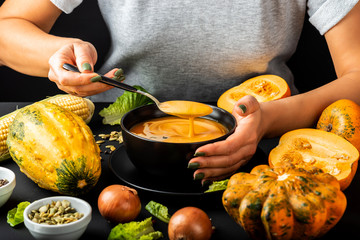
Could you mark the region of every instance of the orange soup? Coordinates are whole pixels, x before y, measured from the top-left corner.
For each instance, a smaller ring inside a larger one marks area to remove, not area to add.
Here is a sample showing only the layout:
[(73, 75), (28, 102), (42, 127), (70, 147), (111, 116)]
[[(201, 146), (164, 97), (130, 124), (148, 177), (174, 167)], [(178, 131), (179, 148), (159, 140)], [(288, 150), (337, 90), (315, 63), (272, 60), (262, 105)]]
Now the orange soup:
[[(217, 138), (224, 135), (228, 132), (227, 128), (221, 124), (212, 120), (207, 119), (203, 118), (197, 118), (193, 119), (193, 127), (189, 123), (189, 119), (172, 116), (164, 117), (153, 119), (139, 123), (133, 126), (130, 130), (131, 132), (146, 138), (158, 141), (178, 143), (182, 143), (197, 142), (209, 140)], [(190, 131), (190, 125), (193, 129), (193, 131)]]

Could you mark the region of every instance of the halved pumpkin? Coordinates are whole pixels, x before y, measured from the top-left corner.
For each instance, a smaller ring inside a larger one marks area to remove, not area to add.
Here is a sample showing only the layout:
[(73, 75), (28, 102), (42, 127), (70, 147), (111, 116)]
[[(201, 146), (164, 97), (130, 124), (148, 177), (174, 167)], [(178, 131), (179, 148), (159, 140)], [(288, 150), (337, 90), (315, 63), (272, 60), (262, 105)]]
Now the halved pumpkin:
[(308, 169), (315, 167), (322, 169), (326, 173), (333, 175), (340, 183), (341, 190), (345, 190), (350, 184), (357, 170), (359, 155), (359, 151), (349, 142), (336, 134), (316, 129), (299, 129), (288, 132), (281, 136), (279, 143), (269, 154), (269, 165), (273, 167), (280, 166), (286, 163), (290, 163), (297, 167)]
[(278, 99), (287, 97), (291, 95), (290, 89), (286, 81), (282, 78), (276, 75), (261, 75), (256, 77), (248, 79), (239, 85), (232, 88), (224, 92), (220, 97), (217, 102), (217, 106), (231, 113), (236, 102), (243, 97), (247, 95), (251, 95), (255, 97), (259, 102), (264, 102)]
[(323, 130), (325, 131), (334, 133), (344, 138), (350, 142), (360, 151), (360, 106), (356, 103), (351, 100), (345, 99), (341, 99), (329, 105), (322, 113), (317, 123), (317, 129)]

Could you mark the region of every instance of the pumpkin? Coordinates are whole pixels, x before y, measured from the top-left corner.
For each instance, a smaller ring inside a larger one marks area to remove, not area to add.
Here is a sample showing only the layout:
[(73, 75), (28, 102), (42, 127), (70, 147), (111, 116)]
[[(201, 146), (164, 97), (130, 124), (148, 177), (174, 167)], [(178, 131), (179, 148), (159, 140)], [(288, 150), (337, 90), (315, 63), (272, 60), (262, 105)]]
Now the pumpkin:
[(322, 113), (317, 123), (316, 128), (325, 131), (334, 133), (344, 138), (350, 142), (360, 151), (360, 106), (351, 100), (345, 99), (341, 99), (329, 105)]
[(10, 155), (17, 164), (22, 172), (41, 187), (50, 190), (66, 195), (81, 195), (87, 192), (96, 185), (101, 173), (101, 163), (99, 146), (95, 142), (92, 132), (84, 120), (72, 112), (54, 104), (47, 102), (37, 102), (22, 109), (17, 113), (12, 123), (9, 127), (9, 134), (7, 140)]
[(309, 129), (299, 129), (288, 132), (282, 135), (277, 146), (270, 151), (268, 160), (270, 166), (280, 166), (287, 162), (302, 168), (316, 167), (321, 169), (325, 172), (334, 176), (339, 182), (342, 190), (345, 190), (350, 184), (357, 170), (359, 155), (358, 150), (349, 142), (343, 138), (333, 133), (327, 132), (321, 130), (308, 128)]
[(340, 220), (346, 209), (347, 201), (336, 178), (324, 172), (320, 169), (314, 168), (311, 170), (307, 170), (289, 165), (276, 168), (272, 168), (267, 165), (258, 165), (252, 169), (250, 173), (240, 172), (235, 174), (230, 178), (226, 189), (223, 193), (222, 200), (224, 208), (228, 213), (248, 234), (253, 239), (299, 239), (304, 240), (322, 236), (332, 228)]
[(274, 75), (262, 75), (255, 77), (251, 78), (245, 81), (239, 85), (229, 89), (222, 94), (219, 98), (217, 102), (217, 106), (231, 113), (233, 109), (236, 102), (240, 99), (246, 95), (251, 95), (255, 97), (259, 102), (264, 102), (278, 99), (287, 97), (291, 95), (290, 89), (286, 81), (282, 78), (278, 76)]

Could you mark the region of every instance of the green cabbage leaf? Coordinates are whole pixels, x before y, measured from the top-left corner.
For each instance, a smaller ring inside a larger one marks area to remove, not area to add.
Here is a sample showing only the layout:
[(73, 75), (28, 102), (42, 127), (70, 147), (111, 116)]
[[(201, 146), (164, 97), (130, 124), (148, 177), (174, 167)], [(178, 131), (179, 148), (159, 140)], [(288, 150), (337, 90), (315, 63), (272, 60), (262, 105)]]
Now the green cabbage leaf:
[[(103, 124), (116, 125), (120, 125), (121, 120), (124, 115), (131, 110), (141, 106), (153, 103), (153, 101), (149, 98), (148, 97), (141, 94), (127, 91), (124, 91), (124, 93), (116, 99), (116, 101), (100, 111), (99, 114), (103, 119)], [(133, 87), (144, 92), (148, 92), (145, 89), (140, 86), (133, 86)]]
[(161, 204), (154, 201), (150, 201), (145, 207), (146, 211), (147, 210), (153, 215), (162, 221), (166, 223), (169, 223), (171, 217), (169, 213), (168, 212), (168, 208), (165, 206)]
[(150, 217), (142, 221), (133, 221), (126, 223), (121, 223), (114, 227), (111, 231), (108, 237), (108, 240), (130, 240), (128, 239), (135, 240), (155, 240), (163, 237), (163, 234), (159, 231), (155, 231), (152, 224), (152, 218)]
[(25, 201), (19, 203), (16, 208), (14, 208), (8, 211), (7, 218), (7, 223), (12, 227), (14, 227), (24, 221), (23, 214), (23, 213), (25, 209), (30, 203), (31, 202)]

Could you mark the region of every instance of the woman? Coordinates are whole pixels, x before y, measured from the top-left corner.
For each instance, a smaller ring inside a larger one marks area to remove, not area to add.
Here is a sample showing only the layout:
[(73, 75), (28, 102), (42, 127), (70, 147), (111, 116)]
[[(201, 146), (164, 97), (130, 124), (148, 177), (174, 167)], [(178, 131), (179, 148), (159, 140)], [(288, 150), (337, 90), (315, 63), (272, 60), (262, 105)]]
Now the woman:
[[(204, 182), (224, 178), (232, 174), (249, 160), (255, 152), (257, 145), (262, 138), (278, 136), (292, 129), (313, 126), (324, 108), (338, 99), (347, 98), (360, 104), (360, 97), (358, 93), (360, 89), (360, 29), (357, 25), (360, 21), (360, 5), (357, 0), (330, 1), (322, 0), (259, 0), (249, 1), (243, 0), (220, 2), (215, 0), (187, 1), (98, 0), (99, 6), (111, 35), (110, 53), (100, 71), (110, 77), (118, 75), (116, 65), (124, 69), (127, 83), (140, 85), (162, 100), (178, 99), (209, 102), (213, 102), (226, 90), (253, 76), (267, 73), (279, 75), (287, 81), (293, 93), (292, 97), (272, 102), (258, 103), (253, 97), (247, 96), (239, 100), (233, 110), (238, 126), (235, 132), (227, 140), (200, 147), (188, 167), (195, 169), (193, 178)], [(98, 76), (92, 71), (97, 60), (97, 52), (92, 44), (78, 39), (54, 36), (47, 34), (62, 11), (69, 14), (82, 0), (36, 0), (13, 0), (4, 2), (0, 11), (0, 63), (23, 73), (38, 76), (47, 76), (63, 91), (80, 96), (89, 96), (94, 101), (114, 101), (121, 93), (117, 90), (98, 82), (93, 82)], [(298, 94), (293, 82), (293, 76), (285, 63), (295, 51), (302, 27), (306, 10), (310, 17), (310, 22), (325, 36), (333, 61), (338, 78), (330, 83), (304, 94)], [(62, 69), (63, 63), (77, 64), (82, 73), (73, 73)]]

